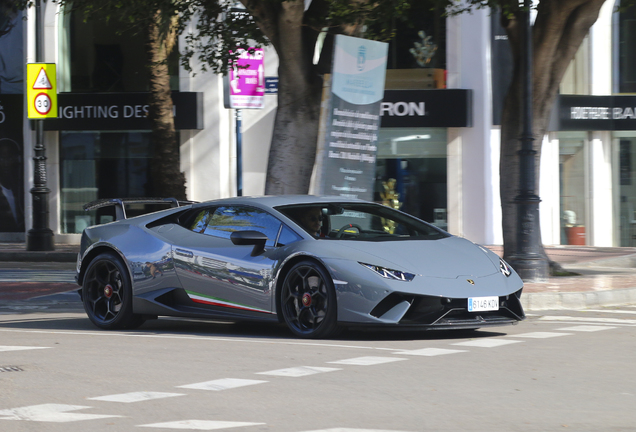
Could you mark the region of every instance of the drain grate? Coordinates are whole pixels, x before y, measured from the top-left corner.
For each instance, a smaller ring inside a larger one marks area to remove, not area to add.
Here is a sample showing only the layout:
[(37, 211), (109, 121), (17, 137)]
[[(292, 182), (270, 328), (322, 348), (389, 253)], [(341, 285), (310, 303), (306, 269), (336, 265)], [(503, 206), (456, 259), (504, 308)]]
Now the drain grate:
[(17, 366), (0, 366), (0, 372), (18, 372), (23, 371), (23, 369)]

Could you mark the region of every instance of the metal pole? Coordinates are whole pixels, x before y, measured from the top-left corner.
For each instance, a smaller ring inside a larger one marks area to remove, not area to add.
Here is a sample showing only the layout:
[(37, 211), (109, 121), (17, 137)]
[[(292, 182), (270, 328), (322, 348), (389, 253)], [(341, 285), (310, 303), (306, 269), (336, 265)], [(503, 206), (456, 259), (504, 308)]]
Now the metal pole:
[(240, 109), (235, 109), (236, 127), (236, 142), (237, 164), (236, 168), (237, 184), (237, 196), (242, 196), (243, 191), (242, 174), (242, 141), (241, 126), (242, 114)]
[(535, 166), (536, 152), (533, 147), (534, 139), (532, 131), (533, 120), (532, 87), (532, 28), (530, 22), (530, 12), (531, 0), (524, 0), (524, 18), (523, 29), (521, 67), (524, 81), (523, 90), (523, 131), (520, 138), (521, 148), (519, 152), (520, 174), (520, 184), (519, 193), (515, 199), (517, 206), (517, 241), (516, 250), (510, 258), (510, 264), (519, 274), (523, 280), (528, 282), (545, 280), (549, 274), (547, 257), (542, 251), (539, 226), (539, 207), (540, 199), (535, 192), (536, 175)]
[[(49, 219), (48, 196), (50, 192), (46, 185), (47, 181), (45, 148), (43, 141), (44, 131), (43, 124), (43, 120), (38, 120), (34, 120), (36, 124), (36, 142), (33, 159), (34, 166), (33, 181), (34, 185), (30, 192), (32, 195), (32, 209), (33, 227), (27, 233), (26, 249), (30, 251), (54, 251), (53, 233), (48, 225)], [(42, 21), (41, 0), (36, 0), (35, 4), (36, 34), (36, 62), (43, 62), (43, 30)]]

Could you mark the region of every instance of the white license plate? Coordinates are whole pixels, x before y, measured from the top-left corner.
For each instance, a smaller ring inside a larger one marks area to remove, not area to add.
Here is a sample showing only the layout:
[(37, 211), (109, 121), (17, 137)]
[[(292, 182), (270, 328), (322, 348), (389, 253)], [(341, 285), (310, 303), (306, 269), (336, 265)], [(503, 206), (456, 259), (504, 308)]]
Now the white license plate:
[(489, 297), (482, 297), (468, 298), (468, 311), (470, 312), (491, 311), (495, 311), (499, 309), (499, 296), (491, 296)]

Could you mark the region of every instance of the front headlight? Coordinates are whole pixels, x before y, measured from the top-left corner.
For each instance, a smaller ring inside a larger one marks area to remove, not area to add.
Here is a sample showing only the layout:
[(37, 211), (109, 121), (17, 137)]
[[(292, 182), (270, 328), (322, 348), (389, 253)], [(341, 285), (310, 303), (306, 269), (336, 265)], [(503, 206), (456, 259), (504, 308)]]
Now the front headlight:
[(410, 273), (404, 272), (397, 270), (360, 262), (360, 264), (371, 270), (382, 277), (393, 280), (410, 281), (416, 276)]
[(511, 274), (511, 269), (507, 263), (502, 259), (500, 257), (500, 270), (504, 276), (509, 277)]

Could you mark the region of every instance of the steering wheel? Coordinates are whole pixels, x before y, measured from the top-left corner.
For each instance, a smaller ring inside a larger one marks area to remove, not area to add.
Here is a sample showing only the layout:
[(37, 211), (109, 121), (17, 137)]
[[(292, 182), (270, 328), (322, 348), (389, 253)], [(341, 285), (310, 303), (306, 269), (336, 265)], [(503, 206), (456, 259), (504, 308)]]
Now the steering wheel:
[(336, 235), (335, 238), (341, 238), (345, 233), (345, 229), (349, 229), (353, 228), (357, 229), (358, 233), (356, 235), (361, 233), (362, 229), (363, 228), (358, 225), (354, 224), (347, 223), (349, 224), (346, 224), (341, 228), (340, 229)]

